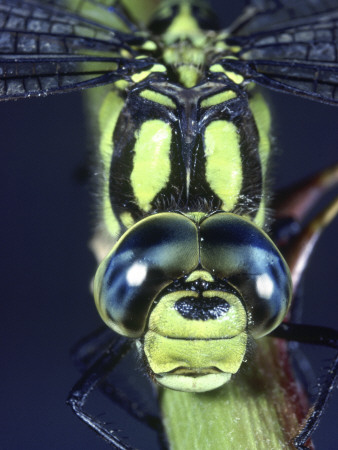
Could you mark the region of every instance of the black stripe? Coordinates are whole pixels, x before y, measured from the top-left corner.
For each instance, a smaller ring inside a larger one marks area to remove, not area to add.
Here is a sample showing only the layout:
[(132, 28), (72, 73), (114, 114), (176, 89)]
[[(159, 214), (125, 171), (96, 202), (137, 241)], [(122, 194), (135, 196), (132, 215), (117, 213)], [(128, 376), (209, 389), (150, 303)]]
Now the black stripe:
[(243, 182), (238, 201), (233, 211), (241, 215), (247, 215), (253, 219), (256, 215), (259, 209), (262, 200), (263, 190), (262, 168), (259, 150), (259, 137), (257, 127), (251, 111), (248, 108), (245, 112), (241, 111), (239, 115), (235, 118), (234, 123), (238, 128), (240, 135), (240, 143), (242, 166), (242, 176)]

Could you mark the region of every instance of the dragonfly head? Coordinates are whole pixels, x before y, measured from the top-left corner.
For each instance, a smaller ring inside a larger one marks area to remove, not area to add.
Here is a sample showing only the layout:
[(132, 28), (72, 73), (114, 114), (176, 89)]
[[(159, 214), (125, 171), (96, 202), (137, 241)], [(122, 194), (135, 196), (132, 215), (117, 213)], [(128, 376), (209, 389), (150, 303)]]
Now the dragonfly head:
[(143, 219), (126, 232), (101, 264), (95, 277), (94, 290), (96, 304), (101, 316), (110, 328), (123, 335), (140, 340), (152, 377), (161, 384), (172, 389), (195, 392), (207, 391), (223, 385), (240, 368), (246, 352), (248, 335), (258, 338), (269, 333), (281, 323), (289, 306), (292, 292), (289, 271), (283, 258), (269, 237), (248, 220), (233, 214), (221, 212), (211, 215), (185, 215), (178, 213), (160, 213)]

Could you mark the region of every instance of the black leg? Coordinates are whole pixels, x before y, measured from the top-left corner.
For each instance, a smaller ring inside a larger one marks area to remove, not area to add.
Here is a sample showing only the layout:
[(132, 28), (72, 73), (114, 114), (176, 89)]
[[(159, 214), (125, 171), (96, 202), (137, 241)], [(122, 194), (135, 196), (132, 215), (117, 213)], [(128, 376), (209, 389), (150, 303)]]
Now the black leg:
[(282, 323), (279, 327), (272, 331), (269, 336), (283, 339), (290, 341), (294, 341), (298, 342), (324, 346), (333, 348), (338, 350), (338, 331), (334, 329), (326, 327), (309, 325), (305, 325), (296, 323)]
[(295, 447), (300, 450), (304, 450), (309, 447), (306, 447), (306, 443), (316, 429), (325, 410), (329, 400), (330, 395), (335, 385), (335, 381), (337, 376), (338, 370), (338, 356), (337, 354), (331, 365), (323, 382), (318, 382), (318, 388), (319, 388), (314, 405), (312, 406), (308, 415), (305, 423), (303, 427), (298, 434), (293, 440)]
[[(109, 351), (109, 348), (114, 346), (116, 341), (122, 338), (106, 327), (101, 327), (80, 340), (71, 350), (71, 355), (74, 363), (81, 373), (85, 373), (86, 371), (90, 370), (92, 365), (97, 361), (104, 352)], [(111, 383), (105, 379), (101, 379), (99, 385), (99, 389), (109, 398), (120, 406), (130, 415), (144, 424), (155, 430), (159, 433), (163, 433), (163, 426), (160, 418), (151, 414), (147, 414), (141, 406), (140, 407), (134, 398), (131, 400), (127, 394), (118, 388), (115, 383)]]
[(116, 449), (125, 450), (131, 449), (131, 447), (125, 444), (119, 439), (114, 431), (107, 428), (105, 424), (101, 423), (95, 418), (84, 411), (84, 407), (88, 396), (100, 380), (103, 377), (112, 370), (123, 356), (130, 348), (132, 342), (124, 338), (120, 338), (117, 343), (101, 356), (97, 361), (82, 377), (73, 388), (69, 395), (67, 402), (71, 407), (77, 416)]
[[(302, 450), (308, 449), (306, 443), (311, 437), (318, 425), (327, 405), (331, 393), (335, 385), (338, 372), (338, 354), (336, 354), (329, 369), (326, 373), (324, 380), (318, 383), (318, 391), (314, 403), (307, 416), (305, 423), (297, 436), (293, 439), (293, 443), (297, 449)], [(284, 323), (271, 333), (271, 336), (288, 340), (330, 347), (338, 350), (338, 331), (330, 328), (298, 324)]]
[(75, 365), (80, 372), (83, 373), (91, 367), (98, 358), (114, 344), (119, 337), (111, 330), (106, 326), (104, 326), (92, 332), (77, 342), (71, 349), (71, 357)]
[(100, 390), (109, 398), (115, 403), (125, 410), (128, 414), (150, 428), (156, 431), (160, 434), (164, 434), (162, 420), (158, 417), (154, 415), (147, 413), (137, 402), (134, 398), (130, 399), (128, 395), (124, 392), (112, 384), (108, 382), (103, 381), (100, 385)]
[(105, 327), (95, 331), (77, 343), (72, 350), (72, 356), (77, 366), (84, 375), (81, 379), (75, 386), (70, 394), (68, 401), (72, 408), (79, 418), (85, 422), (111, 444), (118, 448), (124, 448), (115, 445), (116, 435), (96, 419), (84, 412), (84, 406), (87, 398), (90, 393), (96, 386), (111, 400), (122, 408), (131, 416), (138, 420), (145, 425), (153, 429), (157, 432), (161, 449), (167, 448), (167, 444), (164, 429), (160, 417), (148, 413), (124, 392), (117, 388), (115, 384), (109, 382), (106, 378), (120, 360), (128, 351), (131, 347), (132, 343), (114, 333)]

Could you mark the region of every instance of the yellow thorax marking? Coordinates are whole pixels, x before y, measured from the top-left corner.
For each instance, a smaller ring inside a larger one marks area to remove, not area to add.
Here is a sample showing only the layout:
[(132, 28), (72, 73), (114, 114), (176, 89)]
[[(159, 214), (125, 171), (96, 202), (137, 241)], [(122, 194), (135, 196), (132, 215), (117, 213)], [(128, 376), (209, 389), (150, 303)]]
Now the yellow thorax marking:
[(204, 108), (214, 106), (221, 103), (225, 102), (237, 97), (237, 95), (234, 91), (228, 90), (229, 91), (225, 91), (218, 94), (213, 95), (209, 97), (208, 97), (201, 102), (201, 107)]
[(103, 219), (108, 230), (112, 236), (117, 237), (120, 231), (120, 226), (112, 210), (109, 193), (109, 182), (111, 161), (114, 149), (113, 148), (113, 135), (116, 124), (121, 111), (124, 105), (124, 100), (122, 99), (117, 91), (111, 91), (106, 97), (99, 112), (99, 124), (101, 133), (100, 144), (100, 157), (102, 162), (103, 176), (103, 198), (102, 211)]
[(154, 64), (149, 70), (143, 71), (142, 71), (131, 76), (132, 81), (136, 83), (143, 81), (146, 78), (151, 74), (157, 72), (163, 73), (164, 72), (167, 70), (165, 66), (161, 64)]
[(133, 189), (135, 197), (140, 208), (146, 211), (150, 211), (151, 207), (151, 202), (161, 189), (163, 189), (168, 181), (170, 173), (170, 161), (169, 156), (171, 141), (171, 135), (172, 133), (170, 125), (161, 120), (149, 120), (144, 122), (136, 135), (136, 141), (134, 149), (134, 164), (130, 179)]
[(127, 212), (123, 212), (120, 216), (121, 221), (126, 228), (130, 228), (135, 222), (130, 212), (125, 211)]
[(165, 95), (149, 89), (144, 89), (140, 94), (140, 96), (144, 98), (153, 102), (158, 103), (164, 106), (166, 106), (170, 108), (175, 109), (176, 107), (175, 103), (169, 97)]
[(225, 74), (228, 78), (236, 84), (240, 84), (244, 81), (244, 77), (234, 72), (228, 71), (223, 68), (221, 64), (215, 64), (211, 66), (209, 70), (214, 73), (221, 73)]
[(237, 202), (242, 184), (242, 167), (240, 139), (236, 126), (231, 122), (224, 120), (215, 120), (206, 127), (204, 135), (206, 163), (206, 176), (211, 188), (223, 202), (222, 209), (229, 211), (233, 209)]
[(270, 135), (271, 123), (271, 115), (270, 110), (263, 96), (258, 91), (253, 96), (248, 102), (256, 123), (259, 135), (259, 151), (262, 168), (263, 184), (263, 190), (261, 203), (257, 214), (254, 220), (255, 224), (262, 228), (264, 227), (266, 218), (266, 182), (268, 165), (271, 149)]

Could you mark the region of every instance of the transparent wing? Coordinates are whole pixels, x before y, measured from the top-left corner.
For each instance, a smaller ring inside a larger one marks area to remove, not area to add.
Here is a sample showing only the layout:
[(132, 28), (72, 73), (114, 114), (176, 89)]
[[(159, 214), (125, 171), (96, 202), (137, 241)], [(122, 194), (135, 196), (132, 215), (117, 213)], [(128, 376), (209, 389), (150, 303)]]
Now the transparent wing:
[[(280, 10), (282, 4), (286, 5), (293, 4), (288, 0), (281, 2), (258, 0), (254, 3), (265, 5), (273, 4), (277, 8), (273, 14), (270, 10), (265, 10), (261, 13), (267, 20), (269, 12), (272, 14), (270, 23), (266, 20), (265, 30), (252, 32), (261, 16), (257, 12), (251, 22), (233, 28), (233, 33), (226, 42), (234, 48), (234, 53), (238, 60), (222, 60), (221, 64), (228, 70), (232, 70), (242, 75), (247, 79), (270, 88), (332, 104), (338, 104), (338, 0), (330, 0), (323, 2), (303, 1), (294, 0), (293, 16), (291, 12), (291, 5), (287, 10), (289, 18), (285, 19), (285, 11)], [(275, 21), (278, 10), (283, 12), (281, 23)], [(251, 33), (245, 34), (249, 29)]]
[[(69, 10), (65, 10), (49, 3), (28, 2), (16, 0), (0, 0), (0, 99), (9, 99), (58, 93), (110, 83), (122, 78), (127, 79), (132, 74), (150, 67), (153, 62), (151, 58), (135, 59), (139, 54), (136, 49), (146, 41), (146, 37), (132, 33), (122, 32), (79, 15)], [(111, 7), (108, 13), (112, 15), (112, 23), (116, 18), (115, 9)], [(126, 18), (125, 26), (129, 23)]]
[(137, 26), (130, 19), (128, 13), (122, 4), (120, 0), (102, 0), (98, 1), (92, 0), (38, 0), (46, 5), (50, 5), (67, 10), (87, 19), (93, 20), (97, 23), (108, 26), (113, 29), (126, 32), (133, 32), (137, 31)]
[(295, 20), (315, 17), (319, 14), (337, 11), (338, 5), (338, 0), (248, 0), (246, 9), (241, 17), (235, 22), (231, 28), (231, 35), (248, 35), (253, 33), (272, 29), (277, 26), (282, 26)]

